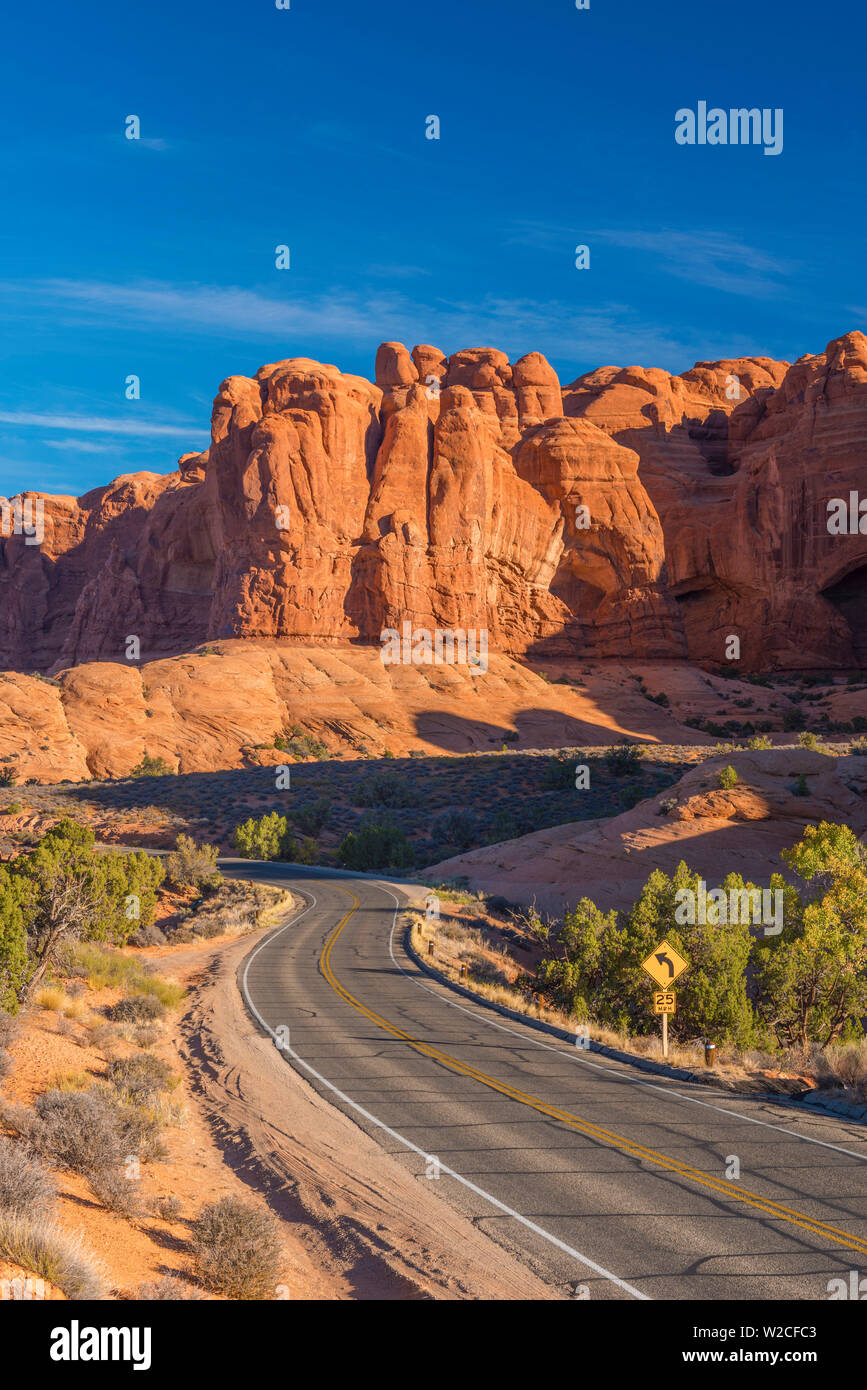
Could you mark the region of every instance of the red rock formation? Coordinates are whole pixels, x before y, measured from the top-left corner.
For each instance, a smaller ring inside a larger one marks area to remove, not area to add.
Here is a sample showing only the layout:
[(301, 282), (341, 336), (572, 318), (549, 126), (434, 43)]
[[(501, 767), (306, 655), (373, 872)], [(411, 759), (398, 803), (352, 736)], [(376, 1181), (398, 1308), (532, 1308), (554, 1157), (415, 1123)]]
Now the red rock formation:
[(723, 661), (728, 636), (742, 640), (742, 667), (850, 665), (867, 660), (867, 534), (829, 534), (828, 499), (867, 493), (867, 338), (854, 332), (790, 366), (763, 358), (703, 363), (677, 377), (657, 369), (602, 367), (561, 390), (555, 372), (538, 352), (513, 363), (492, 347), (444, 355), (435, 347), (383, 343), (376, 356), (375, 384), (301, 357), (267, 365), (252, 378), (229, 377), (215, 399), (209, 451), (182, 456), (175, 473), (128, 475), (81, 498), (45, 497), (42, 545), (16, 534), (0, 540), (0, 665), (32, 671), (97, 659), (124, 660), (127, 637), (139, 636), (143, 658), (175, 654), (213, 637), (376, 642), (385, 626), (487, 628), (492, 646), (504, 651)]

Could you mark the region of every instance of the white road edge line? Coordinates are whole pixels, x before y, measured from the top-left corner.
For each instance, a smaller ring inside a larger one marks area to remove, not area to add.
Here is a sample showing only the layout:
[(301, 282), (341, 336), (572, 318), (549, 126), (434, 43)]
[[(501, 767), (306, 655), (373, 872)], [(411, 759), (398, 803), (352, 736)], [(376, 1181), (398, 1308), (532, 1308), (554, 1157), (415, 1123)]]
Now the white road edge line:
[[(263, 1019), (250, 996), (247, 978), (249, 967), (260, 951), (298, 921), (317, 905), (317, 898), (311, 893), (311, 902), (309, 907), (267, 937), (247, 959), (242, 978), (243, 992), (249, 1007), (263, 1028), (275, 1041), (282, 1054), (290, 1056), (321, 1084), (373, 1125), (427, 1161), (433, 1157), (378, 1119), (324, 1077), (290, 1047), (278, 1042), (277, 1035)], [(592, 1260), (571, 1247), (438, 1160), (440, 1170), (511, 1218), (515, 1220), (585, 1266), (641, 1301), (651, 1301), (649, 1297)], [(399, 905), (396, 898), (395, 920)]]
[(499, 1023), (488, 1017), (481, 1002), (478, 1011), (470, 1009), (446, 997), (414, 977), (400, 965), (395, 956), (393, 946), (397, 915), (400, 905), (394, 894), (382, 883), (377, 881), (376, 886), (389, 895), (396, 904), (389, 941), (389, 954), (398, 971), (419, 987), (443, 1002), (477, 1020), (520, 1039), (527, 1044), (543, 1048), (606, 1075), (612, 1080), (640, 1087), (733, 1117), (744, 1122), (768, 1128), (804, 1142), (811, 1143), (857, 1159), (867, 1163), (867, 1155), (786, 1128), (685, 1094), (673, 1089), (619, 1073), (609, 1066), (591, 1061), (578, 1055), (577, 1050), (569, 1052), (533, 1037), (525, 1037), (515, 1029)]

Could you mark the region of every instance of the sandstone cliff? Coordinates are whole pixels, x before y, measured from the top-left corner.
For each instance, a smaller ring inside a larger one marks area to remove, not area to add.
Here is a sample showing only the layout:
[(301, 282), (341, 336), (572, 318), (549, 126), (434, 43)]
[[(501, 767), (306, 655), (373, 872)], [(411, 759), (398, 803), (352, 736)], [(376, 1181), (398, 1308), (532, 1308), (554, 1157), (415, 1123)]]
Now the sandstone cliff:
[(384, 627), (487, 628), (492, 649), (511, 654), (724, 661), (730, 634), (742, 642), (741, 668), (850, 666), (867, 663), (867, 534), (830, 534), (826, 523), (829, 498), (867, 495), (867, 337), (853, 332), (791, 365), (760, 358), (699, 364), (677, 377), (657, 369), (603, 367), (562, 388), (552, 368), (538, 352), (512, 363), (494, 348), (463, 351), (446, 358), (436, 347), (384, 343), (377, 354), (374, 383), (302, 357), (268, 365), (251, 378), (229, 377), (214, 400), (211, 448), (203, 455), (184, 455), (174, 473), (127, 475), (80, 498), (43, 496), (44, 536), (38, 547), (19, 534), (0, 539), (0, 667), (45, 671), (97, 660), (124, 661), (127, 637), (138, 636), (143, 660), (179, 654), (209, 639), (246, 638), (377, 643)]

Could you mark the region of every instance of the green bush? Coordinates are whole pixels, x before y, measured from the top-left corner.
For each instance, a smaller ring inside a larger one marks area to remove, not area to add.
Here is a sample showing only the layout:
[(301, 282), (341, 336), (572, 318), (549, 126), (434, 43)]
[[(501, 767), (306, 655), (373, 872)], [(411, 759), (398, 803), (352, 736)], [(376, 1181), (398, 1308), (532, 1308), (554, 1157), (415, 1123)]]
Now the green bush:
[(275, 737), (273, 746), (280, 751), (286, 752), (297, 758), (313, 758), (317, 760), (323, 760), (329, 758), (329, 751), (327, 745), (310, 734), (293, 731), (289, 731)]
[(391, 808), (402, 808), (414, 804), (417, 799), (415, 795), (401, 778), (387, 773), (375, 773), (363, 780), (356, 795), (357, 805), (370, 807), (379, 806)]
[[(683, 893), (697, 895), (699, 880), (682, 862), (671, 877), (658, 870), (653, 871), (629, 913), (602, 912), (588, 899), (582, 899), (565, 917), (553, 939), (556, 955), (543, 958), (537, 974), (541, 986), (560, 1005), (579, 1018), (589, 1018), (612, 1028), (645, 1035), (659, 1026), (649, 1006), (649, 982), (641, 963), (664, 937), (690, 961), (689, 985), (679, 994), (677, 1014), (671, 1019), (673, 1037), (685, 1039), (711, 1035), (716, 1041), (749, 1045), (755, 1037), (755, 1015), (747, 994), (747, 965), (752, 945), (749, 925), (732, 923), (722, 927), (706, 922), (678, 922)], [(725, 890), (743, 888), (742, 879), (731, 874), (724, 882)]]
[(378, 821), (366, 818), (357, 831), (348, 833), (339, 847), (338, 854), (341, 864), (350, 869), (360, 871), (373, 871), (388, 868), (398, 870), (410, 869), (414, 860), (413, 848), (404, 831), (389, 820)]
[(738, 775), (735, 769), (729, 765), (717, 773), (717, 783), (719, 788), (725, 790), (731, 790), (737, 785), (739, 780)]
[(134, 778), (147, 777), (159, 777), (173, 775), (172, 768), (161, 756), (153, 757), (145, 752), (142, 759), (131, 771), (129, 775)]
[(314, 837), (320, 834), (327, 822), (331, 804), (327, 797), (320, 797), (310, 802), (304, 802), (290, 812), (292, 821), (304, 835)]
[(542, 786), (547, 789), (554, 790), (575, 789), (575, 768), (578, 755), (576, 751), (568, 751), (564, 750), (547, 760), (543, 774)]
[(431, 834), (434, 840), (459, 849), (467, 849), (480, 839), (480, 828), (478, 818), (471, 812), (461, 808), (452, 808), (437, 815), (431, 823)]
[(304, 837), (300, 842), (292, 835), (287, 818), (276, 812), (270, 812), (257, 819), (252, 817), (237, 827), (233, 833), (232, 844), (240, 857), (265, 860), (278, 860), (306, 864), (316, 863), (318, 856), (318, 846), (312, 838)]
[(170, 881), (181, 887), (215, 887), (223, 878), (216, 866), (219, 853), (217, 846), (204, 843), (199, 844), (190, 836), (182, 833), (177, 836), (175, 849), (165, 859), (166, 874)]
[[(93, 831), (66, 817), (44, 835), (31, 854), (16, 857), (7, 870), (0, 870), (0, 1004), (8, 1007), (12, 992), (19, 1001), (30, 996), (66, 947), (77, 938), (123, 945), (137, 930), (151, 923), (158, 887), (165, 875), (161, 860), (142, 851), (97, 853)], [(22, 966), (21, 945), (22, 928), (28, 957)]]
[(276, 812), (269, 812), (258, 818), (251, 817), (237, 827), (233, 833), (232, 844), (240, 857), (264, 860), (274, 860), (282, 858), (282, 847), (289, 833), (287, 818)]
[(610, 771), (616, 776), (623, 776), (636, 771), (640, 758), (640, 751), (638, 745), (622, 741), (619, 745), (610, 748), (606, 754), (606, 762)]
[(771, 1032), (781, 1046), (797, 1046), (803, 1051), (813, 1042), (823, 1046), (863, 1037), (863, 1022), (867, 1012), (867, 852), (851, 827), (822, 821), (819, 826), (807, 826), (799, 843), (781, 855), (791, 870), (801, 878), (806, 888), (785, 887), (784, 931), (757, 944), (754, 972), (759, 1010)]

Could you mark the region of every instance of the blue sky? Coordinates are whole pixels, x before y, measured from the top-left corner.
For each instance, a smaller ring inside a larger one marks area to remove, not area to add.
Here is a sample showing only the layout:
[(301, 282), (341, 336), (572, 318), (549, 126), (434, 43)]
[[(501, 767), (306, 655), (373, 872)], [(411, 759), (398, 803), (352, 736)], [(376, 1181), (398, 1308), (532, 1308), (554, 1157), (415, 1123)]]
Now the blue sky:
[[(0, 166), (6, 196), (0, 227), (0, 491), (83, 492), (125, 471), (170, 471), (179, 453), (206, 446), (211, 401), (222, 378), (283, 357), (306, 355), (370, 376), (379, 341), (431, 342), (448, 352), (475, 345), (546, 353), (565, 382), (597, 365), (638, 363), (681, 372), (700, 359), (752, 354), (794, 359), (867, 322), (863, 260), (864, 194), (863, 0), (841, 0), (831, 8), (779, 0), (719, 5), (598, 0), (580, 12), (571, 0), (441, 0), (435, 5), (296, 0), (283, 12), (269, 0), (151, 0), (143, 7), (93, 0), (85, 5), (16, 6), (5, 15)], [(776, 158), (755, 147), (677, 146), (675, 110), (707, 104), (784, 109), (784, 149)], [(123, 383), (131, 373), (141, 378), (141, 400), (126, 401)], [(574, 247), (590, 245), (590, 270), (575, 270)], [(425, 139), (425, 119), (435, 113), (442, 123), (439, 141)], [(291, 270), (275, 269), (276, 245), (291, 247)], [(141, 140), (124, 138), (128, 115), (141, 118)]]

